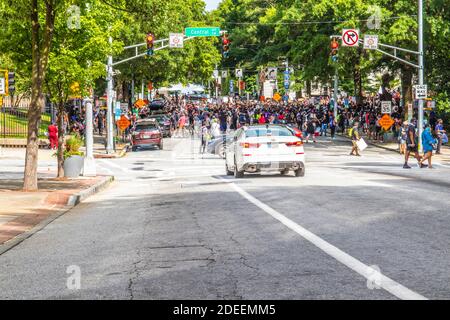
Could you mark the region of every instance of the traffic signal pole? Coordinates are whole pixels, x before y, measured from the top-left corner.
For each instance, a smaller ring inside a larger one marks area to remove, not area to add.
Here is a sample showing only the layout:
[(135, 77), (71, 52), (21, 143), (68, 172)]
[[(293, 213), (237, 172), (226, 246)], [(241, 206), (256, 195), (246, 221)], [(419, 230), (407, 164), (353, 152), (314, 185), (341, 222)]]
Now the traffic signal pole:
[[(377, 43), (379, 47), (385, 47), (394, 50), (394, 55), (378, 48), (375, 50), (384, 54), (394, 59), (418, 69), (418, 85), (424, 85), (424, 54), (423, 47), (424, 49), (423, 26), (423, 0), (418, 0), (418, 51), (410, 50), (394, 46), (381, 43)], [(424, 124), (424, 116), (423, 99), (418, 99), (418, 137), (419, 143), (418, 148), (420, 153), (423, 149), (422, 144), (422, 136)], [(401, 51), (414, 54), (418, 56), (418, 65), (397, 56), (397, 51)], [(341, 35), (333, 35), (329, 38), (341, 38)], [(336, 76), (335, 74), (335, 94), (336, 92)], [(364, 41), (360, 39), (358, 42), (360, 43), (364, 43)]]
[[(135, 48), (135, 55), (129, 58), (124, 59), (120, 61), (113, 62), (112, 54), (108, 56), (106, 69), (107, 73), (107, 78), (106, 76), (107, 84), (107, 134), (106, 153), (110, 154), (114, 152), (114, 145), (113, 141), (114, 133), (114, 126), (112, 114), (113, 112), (113, 80), (114, 74), (113, 67), (119, 64), (139, 58), (147, 55), (147, 52), (140, 54), (138, 53), (137, 48), (142, 46), (146, 46), (147, 42), (145, 42), (138, 44), (124, 47), (123, 49), (128, 49)], [(154, 41), (154, 44), (159, 44), (161, 45), (153, 51), (157, 51), (169, 47), (169, 38)], [(184, 40), (185, 42), (196, 37), (185, 37)], [(109, 37), (109, 43), (112, 48), (112, 37)]]
[[(424, 66), (423, 55), (424, 57), (423, 48), (423, 0), (418, 0), (418, 64), (419, 62), (418, 77), (419, 85), (424, 85)], [(424, 122), (423, 99), (419, 99), (418, 104), (418, 124), (419, 152), (422, 152), (422, 137)], [(434, 128), (431, 129), (434, 130)]]

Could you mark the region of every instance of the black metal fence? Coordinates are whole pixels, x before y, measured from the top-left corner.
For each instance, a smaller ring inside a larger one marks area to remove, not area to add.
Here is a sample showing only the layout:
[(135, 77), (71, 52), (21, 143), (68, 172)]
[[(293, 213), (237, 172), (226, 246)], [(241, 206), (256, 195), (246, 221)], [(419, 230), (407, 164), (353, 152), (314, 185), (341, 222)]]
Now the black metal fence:
[[(28, 129), (27, 109), (22, 109), (6, 107), (2, 107), (0, 110), (0, 138), (26, 138)], [(39, 138), (45, 138), (46, 136), (47, 129), (51, 122), (51, 115), (48, 113), (43, 113), (41, 119), (39, 130)]]

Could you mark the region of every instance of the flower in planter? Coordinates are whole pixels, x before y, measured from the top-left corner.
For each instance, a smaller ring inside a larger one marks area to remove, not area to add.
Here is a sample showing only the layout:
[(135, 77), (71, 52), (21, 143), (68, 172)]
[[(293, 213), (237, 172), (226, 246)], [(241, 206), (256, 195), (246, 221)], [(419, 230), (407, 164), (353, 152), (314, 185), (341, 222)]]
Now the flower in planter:
[(64, 159), (66, 159), (72, 156), (79, 155), (77, 156), (82, 156), (85, 154), (79, 150), (82, 145), (83, 145), (83, 141), (81, 137), (78, 135), (72, 135), (66, 140), (65, 145), (64, 155)]

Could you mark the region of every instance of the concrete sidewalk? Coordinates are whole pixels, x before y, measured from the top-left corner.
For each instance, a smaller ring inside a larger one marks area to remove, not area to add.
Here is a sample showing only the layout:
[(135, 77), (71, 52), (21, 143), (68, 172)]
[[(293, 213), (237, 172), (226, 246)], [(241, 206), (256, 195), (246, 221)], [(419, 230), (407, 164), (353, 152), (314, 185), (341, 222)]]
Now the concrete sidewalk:
[[(119, 158), (125, 156), (126, 153), (128, 149), (129, 143), (116, 143), (115, 148), (115, 152), (111, 154), (106, 153), (106, 143), (105, 141), (106, 137), (105, 135), (101, 136), (98, 134), (94, 134), (94, 147), (93, 145), (94, 153), (94, 158)], [(81, 149), (84, 153), (85, 149), (86, 148), (82, 147)]]
[(99, 176), (91, 178), (81, 178), (67, 180), (47, 179), (40, 179), (38, 183), (39, 185), (39, 191), (33, 192), (25, 192), (21, 191), (23, 180), (0, 180), (0, 203), (2, 204), (0, 208), (0, 254), (8, 250), (28, 237), (89, 196), (107, 187), (113, 180), (113, 176)]

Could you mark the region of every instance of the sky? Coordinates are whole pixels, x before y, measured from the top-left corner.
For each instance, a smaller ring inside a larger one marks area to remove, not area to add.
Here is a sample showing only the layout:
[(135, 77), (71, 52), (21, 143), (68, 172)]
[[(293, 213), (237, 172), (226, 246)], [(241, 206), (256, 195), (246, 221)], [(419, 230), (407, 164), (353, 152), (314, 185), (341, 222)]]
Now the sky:
[(206, 10), (209, 11), (216, 9), (218, 5), (221, 1), (222, 0), (204, 0), (206, 4)]

